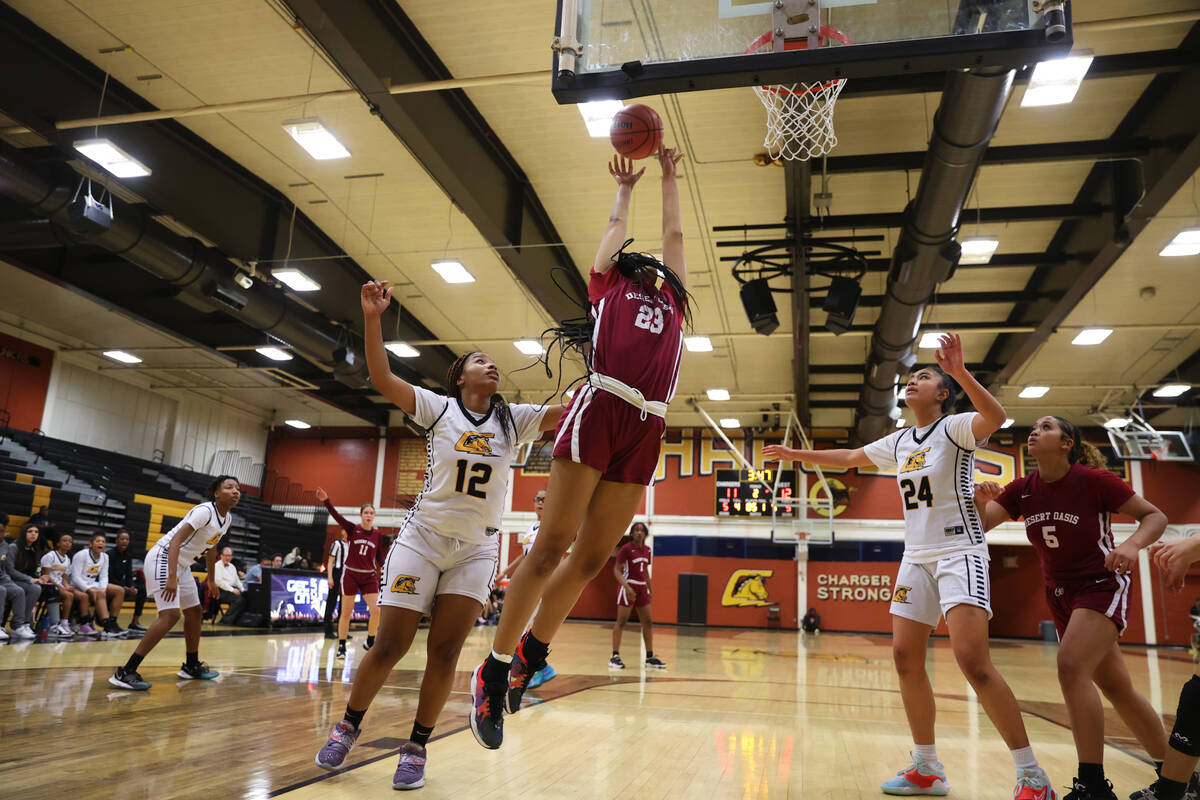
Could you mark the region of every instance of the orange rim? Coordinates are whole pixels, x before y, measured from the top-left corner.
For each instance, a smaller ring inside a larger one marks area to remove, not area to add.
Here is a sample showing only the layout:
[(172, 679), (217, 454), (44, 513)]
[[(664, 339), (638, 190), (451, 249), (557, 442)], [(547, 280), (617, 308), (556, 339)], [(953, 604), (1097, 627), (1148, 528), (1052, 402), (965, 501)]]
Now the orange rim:
[[(836, 85), (844, 79), (835, 79), (820, 84), (816, 84), (809, 88), (801, 91), (793, 90), (776, 86), (762, 85), (761, 89), (777, 94), (789, 94), (794, 95), (819, 92), (826, 90)], [(829, 26), (822, 25), (819, 32), (819, 40), (822, 46), (832, 41), (836, 41), (842, 45), (854, 45), (853, 40), (843, 32)], [(774, 38), (774, 32), (769, 30), (753, 41), (743, 54), (752, 54), (764, 46), (773, 42)], [(801, 39), (785, 44), (785, 50), (807, 49), (807, 39)]]

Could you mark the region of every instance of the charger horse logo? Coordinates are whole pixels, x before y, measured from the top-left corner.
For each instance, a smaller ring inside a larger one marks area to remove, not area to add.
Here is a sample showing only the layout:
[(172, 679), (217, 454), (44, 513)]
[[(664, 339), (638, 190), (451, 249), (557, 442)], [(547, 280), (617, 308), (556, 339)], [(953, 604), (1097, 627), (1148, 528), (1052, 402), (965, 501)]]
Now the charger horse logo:
[(393, 593), (416, 594), (416, 582), (420, 580), (419, 576), (399, 575), (393, 580), (390, 588)]
[(764, 581), (773, 575), (773, 570), (753, 569), (735, 570), (731, 575), (723, 594), (721, 602), (723, 606), (745, 607), (750, 606), (764, 606), (769, 605), (768, 592)]
[(926, 455), (930, 450), (929, 446), (911, 453), (900, 470), (900, 474), (921, 470), (927, 468)]
[(495, 456), (489, 441), (494, 437), (494, 433), (487, 433), (468, 431), (463, 434), (455, 445), (455, 450), (482, 456)]

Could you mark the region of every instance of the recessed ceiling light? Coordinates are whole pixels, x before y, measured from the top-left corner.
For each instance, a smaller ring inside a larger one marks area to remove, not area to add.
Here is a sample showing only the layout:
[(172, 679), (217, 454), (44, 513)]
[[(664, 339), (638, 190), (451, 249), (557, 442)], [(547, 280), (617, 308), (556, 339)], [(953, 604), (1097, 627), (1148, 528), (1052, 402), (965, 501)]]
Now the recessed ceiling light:
[(1093, 56), (1089, 54), (1079, 54), (1064, 58), (1040, 62), (1035, 67), (1021, 102), (1022, 106), (1042, 106), (1068, 103), (1073, 100), (1093, 60)]
[(407, 358), (419, 356), (419, 351), (411, 346), (401, 342), (394, 342), (385, 344), (386, 349), (399, 357)]
[(917, 347), (925, 349), (931, 349), (940, 347), (939, 339), (946, 333), (938, 331), (931, 331), (923, 334)]
[(325, 160), (345, 158), (351, 155), (347, 148), (316, 118), (303, 119), (286, 121), (281, 124), (291, 137), (316, 160)]
[(603, 100), (580, 103), (576, 104), (585, 122), (590, 137), (597, 138), (605, 138), (609, 136), (613, 118), (617, 112), (623, 108), (623, 102), (619, 100)]
[(1004, 422), (1000, 427), (1003, 429), (1011, 428), (1015, 421), (1011, 418), (1006, 418)]
[(1191, 256), (1200, 254), (1200, 228), (1192, 228), (1181, 231), (1159, 252), (1159, 256), (1172, 257)]
[(1079, 331), (1072, 341), (1072, 345), (1095, 345), (1101, 343), (1111, 335), (1113, 329), (1099, 328), (1086, 328)]
[(151, 174), (151, 170), (115, 145), (110, 140), (103, 138), (90, 139), (77, 141), (72, 144), (76, 150), (108, 171), (116, 177), (123, 178), (143, 177)]
[(123, 363), (130, 364), (141, 363), (142, 359), (129, 353), (119, 350), (112, 350), (108, 351), (104, 351), (103, 355), (109, 358)]
[(692, 336), (690, 337), (685, 337), (684, 341), (686, 349), (691, 352), (711, 352), (713, 349), (711, 341), (708, 336)]
[(727, 389), (719, 388), (717, 389), (708, 389), (706, 392), (708, 399), (714, 401), (726, 401), (730, 399), (730, 394)]
[(453, 260), (441, 260), (432, 263), (432, 268), (439, 273), (446, 282), (453, 284), (474, 282), (475, 278), (459, 261)]
[(975, 237), (963, 240), (961, 244), (961, 254), (959, 264), (987, 264), (997, 249), (999, 243), (997, 239)]
[(310, 424), (302, 420), (296, 419), (285, 420), (285, 424), (298, 429), (308, 429), (312, 427)]
[(285, 361), (292, 360), (293, 356), (288, 352), (278, 347), (267, 346), (256, 348), (256, 352), (270, 359), (277, 361)]
[(522, 353), (528, 355), (542, 355), (545, 351), (540, 342), (535, 340), (518, 340), (513, 342), (514, 346)]
[(1153, 392), (1153, 396), (1158, 397), (1177, 397), (1187, 392), (1192, 387), (1188, 384), (1166, 384)]
[(1017, 395), (1021, 398), (1035, 399), (1044, 396), (1049, 390), (1048, 386), (1031, 385), (1026, 387)]
[(298, 269), (290, 268), (272, 270), (272, 276), (282, 282), (295, 291), (302, 292), (316, 291), (320, 289), (320, 285)]
[(741, 426), (739, 419), (735, 418), (721, 418), (719, 421), (720, 426), (727, 429), (736, 428), (740, 428)]
[(1129, 425), (1132, 421), (1128, 418), (1115, 418), (1107, 420), (1103, 423), (1103, 427), (1111, 429), (1123, 428)]

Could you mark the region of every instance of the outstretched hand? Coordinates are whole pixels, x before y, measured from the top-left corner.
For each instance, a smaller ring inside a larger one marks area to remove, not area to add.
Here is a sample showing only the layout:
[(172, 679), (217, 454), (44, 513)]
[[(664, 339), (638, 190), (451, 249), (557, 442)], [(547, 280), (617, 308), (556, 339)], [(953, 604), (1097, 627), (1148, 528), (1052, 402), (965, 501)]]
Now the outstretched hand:
[(997, 500), (1003, 491), (1002, 487), (996, 482), (986, 481), (975, 484), (974, 498), (977, 505), (983, 507), (989, 502)]
[(797, 460), (799, 451), (779, 445), (772, 444), (763, 447), (763, 454), (764, 460), (785, 462)]
[(315, 492), (315, 497), (318, 502), (323, 503), (329, 498), (328, 493), (321, 487), (316, 487)]
[(1168, 542), (1157, 542), (1150, 547), (1149, 554), (1153, 563), (1164, 573), (1164, 579), (1170, 589), (1181, 590), (1191, 565), (1200, 555), (1200, 537), (1191, 537), (1186, 539), (1175, 540)]
[(683, 153), (674, 148), (667, 148), (660, 145), (657, 155), (661, 166), (663, 179), (673, 179), (678, 176), (677, 165), (683, 157)]
[(961, 339), (957, 334), (950, 333), (939, 336), (939, 346), (935, 354), (938, 365), (951, 377), (956, 377), (966, 372), (965, 367)]
[(645, 172), (645, 167), (635, 173), (633, 160), (624, 157), (620, 155), (614, 155), (611, 162), (608, 165), (608, 170), (619, 185), (633, 187)]
[(389, 281), (370, 281), (361, 288), (361, 302), (364, 315), (369, 316), (380, 316), (387, 308), (390, 303), (394, 287), (391, 286)]

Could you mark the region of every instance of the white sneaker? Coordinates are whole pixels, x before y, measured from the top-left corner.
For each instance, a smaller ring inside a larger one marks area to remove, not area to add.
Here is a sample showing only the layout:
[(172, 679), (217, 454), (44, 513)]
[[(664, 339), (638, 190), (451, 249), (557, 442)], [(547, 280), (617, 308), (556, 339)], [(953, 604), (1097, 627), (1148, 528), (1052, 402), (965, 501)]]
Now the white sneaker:
[(11, 637), (16, 640), (29, 640), (36, 639), (37, 635), (28, 624), (24, 624), (14, 630)]
[(64, 620), (59, 623), (54, 630), (60, 635), (69, 638), (74, 636), (75, 632), (67, 621)]
[(0, 642), (9, 641), (9, 635), (4, 631), (2, 627), (0, 627)]

